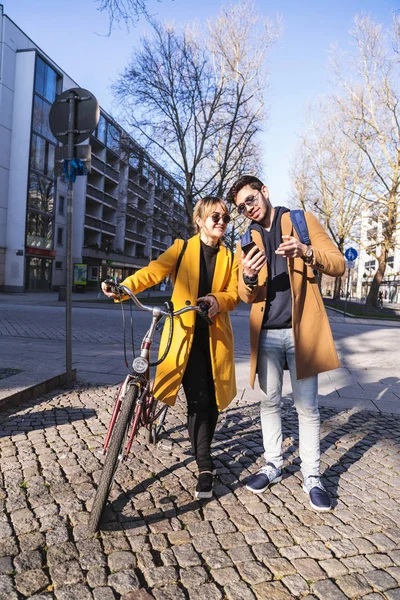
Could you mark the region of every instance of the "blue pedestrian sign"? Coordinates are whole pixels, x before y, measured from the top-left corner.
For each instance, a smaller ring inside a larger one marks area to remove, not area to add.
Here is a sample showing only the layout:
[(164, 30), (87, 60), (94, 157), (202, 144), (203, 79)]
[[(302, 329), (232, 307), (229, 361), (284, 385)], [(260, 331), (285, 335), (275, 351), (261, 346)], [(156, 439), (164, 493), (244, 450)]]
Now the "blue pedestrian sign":
[(357, 258), (358, 254), (358, 252), (353, 248), (349, 248), (345, 251), (344, 255), (347, 261), (353, 261)]

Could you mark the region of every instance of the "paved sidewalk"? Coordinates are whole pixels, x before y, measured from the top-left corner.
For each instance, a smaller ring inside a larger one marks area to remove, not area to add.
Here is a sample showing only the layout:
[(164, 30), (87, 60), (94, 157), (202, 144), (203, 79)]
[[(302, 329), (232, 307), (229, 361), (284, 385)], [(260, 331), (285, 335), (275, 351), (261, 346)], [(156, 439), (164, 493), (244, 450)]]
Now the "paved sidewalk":
[(282, 599), (302, 598), (328, 600), (353, 598), (397, 600), (400, 596), (400, 425), (397, 417), (350, 410), (322, 409), (322, 465), (327, 486), (334, 500), (334, 511), (318, 514), (312, 511), (302, 490), (297, 451), (297, 419), (290, 402), (284, 402), (284, 427), (285, 473), (283, 481), (259, 497), (245, 490), (245, 480), (263, 463), (258, 404), (239, 397), (221, 417), (214, 442), (214, 456), (217, 469), (215, 496), (211, 501), (195, 501), (196, 470), (187, 439), (184, 405), (180, 402), (167, 416), (168, 437), (157, 447), (145, 446), (143, 436), (135, 443), (130, 459), (119, 469), (99, 536), (89, 536), (86, 525), (103, 458), (100, 449), (110, 417), (116, 387), (96, 386), (51, 394), (0, 414), (1, 487), (0, 494), (0, 600), (26, 598), (33, 600), (146, 600), (213, 600)]

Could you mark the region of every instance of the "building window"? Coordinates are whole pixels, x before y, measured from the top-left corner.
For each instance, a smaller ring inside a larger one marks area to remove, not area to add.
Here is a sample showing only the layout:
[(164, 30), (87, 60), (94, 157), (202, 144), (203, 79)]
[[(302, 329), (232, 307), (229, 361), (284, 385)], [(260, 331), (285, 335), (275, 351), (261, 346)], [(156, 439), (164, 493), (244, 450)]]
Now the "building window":
[(62, 261), (56, 261), (55, 264), (55, 269), (57, 270), (61, 270), (63, 269), (63, 265)]
[(107, 131), (107, 141), (106, 143), (107, 147), (114, 151), (115, 153), (119, 153), (120, 135), (120, 131), (115, 127), (109, 123), (108, 122)]
[(29, 178), (28, 203), (29, 207), (48, 213), (53, 213), (54, 203), (54, 181), (46, 178), (35, 173), (31, 172)]
[(50, 249), (52, 248), (53, 219), (52, 216), (30, 210), (28, 213), (27, 224), (27, 245), (31, 247)]
[(130, 156), (129, 161), (130, 167), (131, 165), (133, 169), (138, 170), (139, 170), (139, 168), (140, 160), (138, 156), (133, 154), (133, 155)]
[(101, 113), (100, 116), (96, 132), (96, 135), (97, 139), (105, 145), (106, 141), (106, 137), (107, 123), (103, 115)]
[(59, 214), (64, 214), (65, 212), (65, 196), (60, 195), (59, 197), (58, 210)]
[[(53, 249), (53, 239), (55, 179), (54, 174), (56, 141), (51, 132), (49, 125), (49, 112), (61, 83), (61, 78), (52, 67), (45, 62), (41, 57), (37, 56), (36, 61), (34, 103), (32, 121), (32, 138), (30, 152), (30, 167), (28, 187), (28, 209), (26, 235), (26, 245), (32, 247), (48, 249)], [(47, 263), (40, 266), (42, 272), (41, 279), (47, 279)], [(31, 260), (33, 282), (37, 279), (34, 270), (40, 268)]]
[(30, 167), (34, 170), (53, 178), (54, 176), (55, 152), (55, 145), (38, 135), (34, 134), (32, 136), (31, 148)]
[(63, 228), (59, 227), (57, 229), (57, 244), (58, 246), (62, 246), (63, 244), (63, 232), (64, 232)]
[(54, 102), (57, 92), (57, 81), (58, 77), (56, 72), (47, 64), (45, 63), (43, 59), (37, 56), (36, 63), (35, 86), (35, 91), (45, 98), (51, 103)]

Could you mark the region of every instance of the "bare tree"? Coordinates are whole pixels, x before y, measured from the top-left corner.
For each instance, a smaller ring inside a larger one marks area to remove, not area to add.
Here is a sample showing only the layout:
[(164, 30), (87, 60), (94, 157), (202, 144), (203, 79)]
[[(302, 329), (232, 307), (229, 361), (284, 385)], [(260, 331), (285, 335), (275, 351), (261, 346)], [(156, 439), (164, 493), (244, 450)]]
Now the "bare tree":
[(265, 118), (264, 93), (266, 80), (265, 65), (266, 55), (278, 32), (278, 26), (259, 19), (250, 0), (241, 0), (238, 5), (222, 9), (220, 16), (214, 23), (209, 23), (206, 33), (201, 35), (194, 26), (186, 26), (180, 31), (169, 25), (153, 24), (151, 37), (143, 38), (140, 48), (135, 51), (132, 61), (115, 85), (115, 91), (122, 108), (122, 118), (141, 144), (167, 168), (182, 185), (187, 216), (191, 220), (195, 198), (210, 193), (223, 195), (229, 182), (257, 157), (257, 135)]
[[(330, 100), (325, 100), (312, 107), (307, 125), (307, 132), (303, 137), (295, 156), (296, 160), (292, 170), (292, 177), (295, 202), (305, 210), (310, 210), (318, 215), (325, 228), (343, 254), (345, 245), (357, 235), (356, 227), (368, 195), (372, 189), (373, 173), (371, 167), (366, 164), (364, 153), (341, 132), (340, 125), (340, 114)], [(334, 297), (340, 298), (341, 278), (336, 278)]]
[[(150, 18), (147, 7), (148, 3), (148, 0), (93, 0), (97, 5), (100, 12), (107, 11), (109, 18), (109, 35), (115, 23), (124, 23), (127, 28), (136, 24), (141, 16), (145, 16), (146, 18)], [(161, 2), (161, 0), (157, 0), (157, 2)]]
[(370, 204), (371, 214), (379, 221), (381, 233), (375, 242), (375, 249), (370, 248), (370, 252), (378, 262), (378, 267), (373, 279), (367, 299), (367, 305), (376, 307), (379, 287), (383, 279), (390, 250), (395, 248), (395, 236), (399, 223), (400, 147), (400, 111), (399, 62), (396, 50), (399, 46), (400, 27), (396, 15), (390, 41), (388, 33), (366, 16), (355, 18), (355, 27), (351, 33), (356, 49), (354, 54), (344, 60), (335, 52), (333, 64), (337, 79), (342, 89), (342, 94), (336, 96), (335, 101), (341, 112), (341, 131), (362, 153), (366, 163), (373, 172), (374, 178), (367, 195)]

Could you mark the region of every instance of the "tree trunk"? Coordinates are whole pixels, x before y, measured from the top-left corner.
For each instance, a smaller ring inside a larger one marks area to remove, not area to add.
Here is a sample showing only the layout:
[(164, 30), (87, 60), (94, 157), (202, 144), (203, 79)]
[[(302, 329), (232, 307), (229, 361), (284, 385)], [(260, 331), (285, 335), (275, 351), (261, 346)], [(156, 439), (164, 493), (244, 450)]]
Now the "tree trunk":
[(336, 300), (340, 300), (341, 284), (341, 277), (336, 277), (335, 279), (334, 290), (333, 299)]
[(380, 258), (379, 256), (378, 268), (374, 276), (366, 301), (366, 306), (373, 308), (377, 308), (378, 304), (378, 295), (379, 289), (383, 279), (387, 261), (387, 256), (388, 252), (383, 243), (382, 245)]

